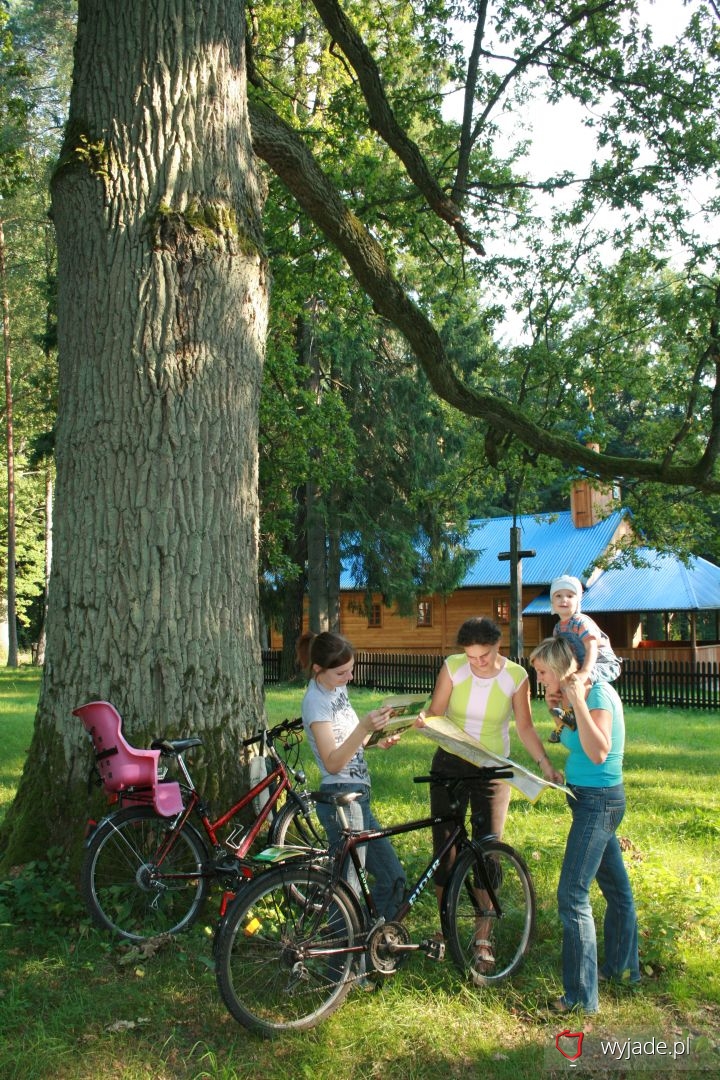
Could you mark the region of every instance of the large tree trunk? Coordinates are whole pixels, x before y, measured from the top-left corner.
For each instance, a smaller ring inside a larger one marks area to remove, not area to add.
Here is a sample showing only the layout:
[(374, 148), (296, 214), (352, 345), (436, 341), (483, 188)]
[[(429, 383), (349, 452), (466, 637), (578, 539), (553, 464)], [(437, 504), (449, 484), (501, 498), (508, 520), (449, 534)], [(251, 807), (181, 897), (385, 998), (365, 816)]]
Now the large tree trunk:
[(260, 722), (263, 712), (257, 593), (257, 420), (267, 309), (266, 263), (261, 241), (261, 186), (250, 143), (247, 113), (243, 0), (81, 0), (68, 133), (53, 183), (52, 205), (58, 240), (60, 377), (54, 542), (45, 669), (33, 743), (19, 792), (6, 824), (7, 861), (18, 861), (56, 841), (76, 840), (82, 831), (89, 755), (80, 724), (69, 713), (90, 698), (110, 699), (120, 709), (130, 741), (142, 744), (158, 733), (202, 735), (213, 795), (242, 781), (237, 737)]

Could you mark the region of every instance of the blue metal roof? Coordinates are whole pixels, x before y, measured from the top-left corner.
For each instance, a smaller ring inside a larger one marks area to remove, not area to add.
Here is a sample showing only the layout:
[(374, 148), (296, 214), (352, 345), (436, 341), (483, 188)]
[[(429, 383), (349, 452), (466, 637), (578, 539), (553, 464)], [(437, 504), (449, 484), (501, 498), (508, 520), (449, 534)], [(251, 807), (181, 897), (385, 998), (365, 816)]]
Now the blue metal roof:
[[(720, 610), (720, 567), (698, 557), (691, 559), (687, 566), (679, 559), (671, 555), (665, 555), (644, 547), (637, 553), (647, 565), (643, 567), (626, 566), (607, 570), (601, 574), (582, 597), (582, 611), (588, 614), (627, 611), (647, 612), (652, 611)], [(549, 594), (542, 594), (524, 608), (523, 615), (551, 614)]]
[[(597, 561), (606, 551), (624, 517), (623, 511), (617, 511), (596, 525), (584, 528), (575, 528), (570, 510), (552, 514), (518, 516), (516, 523), (521, 530), (520, 539), (521, 549), (537, 551), (535, 557), (522, 559), (522, 586), (549, 585), (553, 579), (563, 574), (577, 576), (584, 584)], [(509, 587), (510, 575), (509, 560), (499, 561), (498, 554), (509, 551), (513, 517), (507, 517), (475, 520), (470, 522), (470, 534), (465, 546), (478, 553), (469, 566), (461, 587)]]
[[(573, 524), (570, 510), (551, 514), (518, 516), (516, 523), (521, 530), (520, 539), (521, 549), (537, 551), (535, 557), (522, 559), (522, 581), (524, 586), (549, 585), (552, 580), (562, 574), (572, 574), (585, 583), (595, 563), (606, 551), (624, 517), (623, 511), (616, 511), (597, 525), (578, 529)], [(469, 563), (466, 574), (459, 587), (510, 587), (510, 560), (499, 561), (498, 554), (509, 551), (513, 516), (496, 518), (476, 519), (469, 521), (469, 534), (464, 545), (476, 556)], [(340, 587), (344, 590), (357, 589), (346, 562), (341, 573)]]
[[(720, 610), (720, 567), (696, 556), (686, 565), (677, 557), (642, 548), (638, 553), (646, 565), (641, 567), (627, 566), (603, 571), (582, 597), (582, 610), (586, 612)], [(535, 550), (536, 556), (522, 560), (522, 583), (524, 587), (548, 587), (553, 579), (563, 574), (576, 575), (585, 585), (600, 557), (605, 554), (625, 514), (618, 510), (593, 527), (575, 528), (570, 510), (552, 514), (519, 516), (515, 522), (521, 530), (520, 543), (522, 549)], [(466, 547), (475, 554), (459, 587), (510, 588), (510, 560), (499, 561), (498, 555), (509, 551), (513, 517), (477, 519), (470, 522)], [(524, 608), (525, 615), (551, 614), (549, 591), (539, 596)], [(341, 588), (347, 591), (357, 588), (346, 564), (341, 575)]]

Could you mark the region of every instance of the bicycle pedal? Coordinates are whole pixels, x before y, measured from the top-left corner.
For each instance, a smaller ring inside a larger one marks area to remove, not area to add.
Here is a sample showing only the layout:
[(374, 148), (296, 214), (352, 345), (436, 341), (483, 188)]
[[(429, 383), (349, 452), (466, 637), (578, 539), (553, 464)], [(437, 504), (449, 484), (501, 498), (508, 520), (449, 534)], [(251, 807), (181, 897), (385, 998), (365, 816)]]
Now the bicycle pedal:
[(420, 943), (420, 947), (425, 954), (431, 959), (438, 962), (444, 960), (446, 947), (444, 942), (433, 939), (425, 939)]

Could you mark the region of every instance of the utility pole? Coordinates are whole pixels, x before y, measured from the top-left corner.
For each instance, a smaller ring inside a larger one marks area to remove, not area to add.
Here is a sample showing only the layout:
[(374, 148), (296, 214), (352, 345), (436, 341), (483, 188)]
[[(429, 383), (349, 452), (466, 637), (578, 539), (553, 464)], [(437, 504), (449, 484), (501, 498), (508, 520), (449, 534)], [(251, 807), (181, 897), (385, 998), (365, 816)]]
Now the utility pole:
[(515, 525), (510, 528), (510, 551), (497, 554), (499, 561), (510, 561), (510, 657), (518, 659), (522, 657), (524, 648), (522, 614), (522, 559), (534, 557), (537, 552), (533, 549), (520, 550), (520, 543), (521, 529)]

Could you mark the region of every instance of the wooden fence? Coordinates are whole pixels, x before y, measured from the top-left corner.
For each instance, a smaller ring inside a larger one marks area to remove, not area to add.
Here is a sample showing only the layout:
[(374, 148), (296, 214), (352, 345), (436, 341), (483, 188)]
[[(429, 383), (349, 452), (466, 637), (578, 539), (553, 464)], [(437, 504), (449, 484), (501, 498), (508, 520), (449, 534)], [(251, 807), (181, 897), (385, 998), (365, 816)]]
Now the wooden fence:
[(716, 663), (645, 660), (629, 660), (624, 660), (622, 674), (614, 685), (626, 705), (711, 710), (720, 710), (720, 666)]
[[(716, 663), (698, 663), (641, 659), (625, 659), (621, 676), (614, 684), (626, 705), (635, 706), (720, 710), (720, 666)], [(355, 658), (354, 684), (387, 693), (431, 693), (444, 659), (442, 654), (396, 654), (357, 652)], [(262, 654), (265, 683), (269, 685), (279, 682), (281, 650), (265, 650)], [(542, 687), (538, 688), (534, 670), (525, 658), (519, 661), (529, 672), (531, 692), (534, 697), (542, 697)]]

